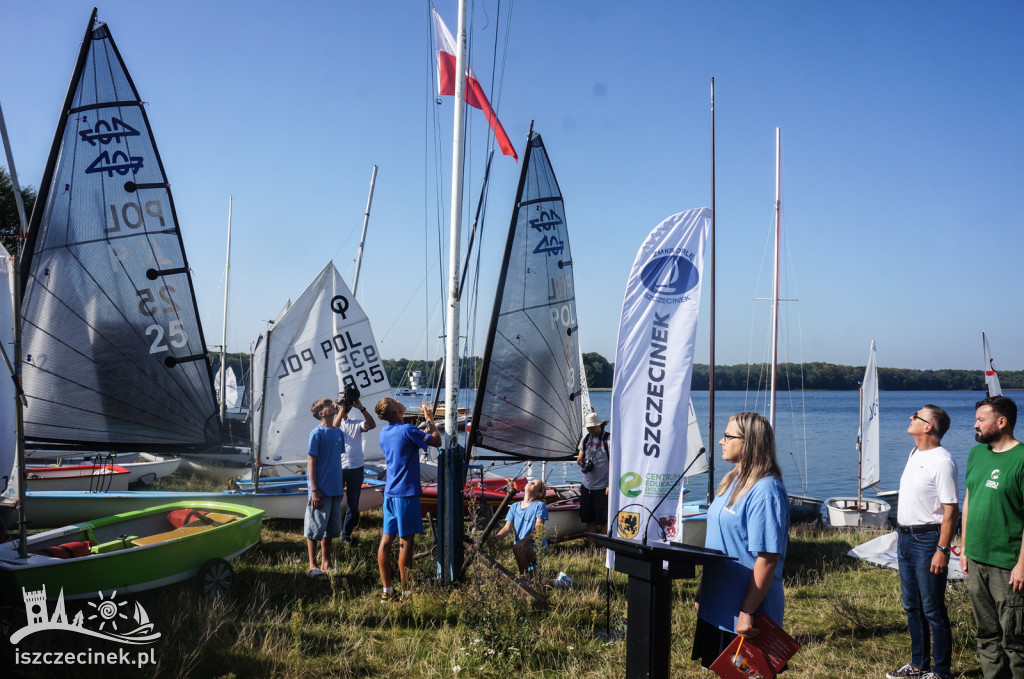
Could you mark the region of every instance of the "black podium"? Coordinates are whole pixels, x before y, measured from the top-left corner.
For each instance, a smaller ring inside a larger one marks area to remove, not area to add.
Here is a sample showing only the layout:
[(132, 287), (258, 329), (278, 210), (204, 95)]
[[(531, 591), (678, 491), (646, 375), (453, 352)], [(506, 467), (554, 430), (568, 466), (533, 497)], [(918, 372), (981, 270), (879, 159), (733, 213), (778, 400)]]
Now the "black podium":
[(668, 679), (670, 667), (672, 579), (695, 578), (697, 564), (705, 565), (718, 561), (735, 559), (717, 550), (681, 544), (644, 544), (600, 534), (588, 533), (601, 546), (615, 553), (615, 570), (629, 576), (627, 596), (626, 672), (628, 678)]

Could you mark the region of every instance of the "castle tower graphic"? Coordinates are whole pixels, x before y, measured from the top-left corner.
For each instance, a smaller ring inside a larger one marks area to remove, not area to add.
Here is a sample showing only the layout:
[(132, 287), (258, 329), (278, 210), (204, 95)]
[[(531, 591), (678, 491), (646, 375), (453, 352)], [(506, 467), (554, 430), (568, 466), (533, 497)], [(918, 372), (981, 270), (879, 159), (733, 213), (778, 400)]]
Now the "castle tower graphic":
[(48, 623), (48, 613), (46, 605), (46, 595), (45, 584), (40, 591), (27, 592), (23, 587), (23, 598), (29, 625), (31, 626)]
[(53, 618), (49, 617), (46, 601), (47, 601), (45, 584), (41, 590), (29, 592), (23, 588), (23, 598), (29, 627), (51, 623), (49, 622), (67, 624), (67, 616), (63, 596), (62, 588), (55, 606)]

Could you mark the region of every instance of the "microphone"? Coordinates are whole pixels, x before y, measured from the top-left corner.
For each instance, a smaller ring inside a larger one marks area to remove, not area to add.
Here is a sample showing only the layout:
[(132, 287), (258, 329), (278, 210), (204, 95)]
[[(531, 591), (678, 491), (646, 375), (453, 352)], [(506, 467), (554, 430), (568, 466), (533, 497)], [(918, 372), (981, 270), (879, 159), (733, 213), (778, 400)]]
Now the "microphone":
[[(645, 528), (642, 544), (646, 546), (649, 527), (651, 522), (655, 520), (654, 514), (668, 496), (672, 493), (689, 470), (700, 457), (706, 453), (706, 449), (701, 447), (694, 459), (684, 470), (669, 489), (652, 509), (649, 510), (649, 518)], [(665, 540), (665, 533), (659, 523), (659, 529), (661, 532), (661, 539)]]

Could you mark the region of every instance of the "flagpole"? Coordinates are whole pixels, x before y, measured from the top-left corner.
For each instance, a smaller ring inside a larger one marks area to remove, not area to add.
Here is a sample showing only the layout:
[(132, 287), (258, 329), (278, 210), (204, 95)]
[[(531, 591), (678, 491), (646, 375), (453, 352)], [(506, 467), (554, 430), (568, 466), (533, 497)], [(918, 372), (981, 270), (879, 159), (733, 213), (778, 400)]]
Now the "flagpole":
[[(712, 450), (714, 445), (715, 395), (714, 373), (715, 363), (715, 280), (716, 270), (715, 265), (717, 249), (715, 243), (716, 230), (715, 225), (716, 214), (715, 193), (715, 141), (714, 106), (714, 77), (711, 82), (711, 228), (710, 307), (710, 344), (708, 377), (709, 383), (709, 423), (708, 448)], [(714, 495), (714, 454), (708, 454), (708, 494), (707, 498), (709, 505)]]
[(456, 35), (455, 98), (453, 130), (449, 267), (448, 311), (446, 321), (445, 412), (445, 445), (438, 463), (439, 510), (438, 555), (442, 583), (452, 583), (461, 571), (461, 564), (456, 563), (461, 555), (462, 503), (462, 489), (458, 487), (456, 456), (458, 443), (457, 418), (457, 395), (460, 373), (458, 366), (460, 315), (459, 293), (460, 275), (460, 245), (463, 202), (466, 68), (467, 20), (467, 0), (460, 0)]

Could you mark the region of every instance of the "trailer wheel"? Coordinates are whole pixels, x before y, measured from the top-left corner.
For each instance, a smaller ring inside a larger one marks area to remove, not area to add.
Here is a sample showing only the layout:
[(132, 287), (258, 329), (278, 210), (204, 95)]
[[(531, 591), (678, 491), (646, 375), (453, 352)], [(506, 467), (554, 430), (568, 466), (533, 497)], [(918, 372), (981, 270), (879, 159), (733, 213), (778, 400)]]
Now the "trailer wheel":
[(209, 598), (222, 597), (230, 595), (234, 579), (234, 573), (230, 564), (223, 559), (215, 558), (207, 561), (200, 567), (197, 577), (198, 584), (202, 593)]

